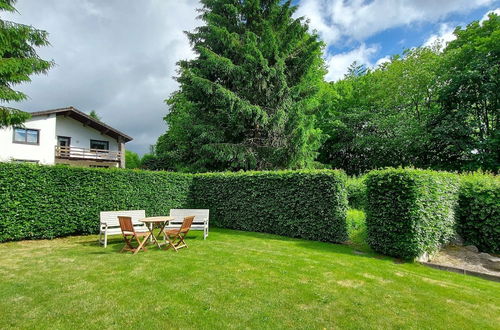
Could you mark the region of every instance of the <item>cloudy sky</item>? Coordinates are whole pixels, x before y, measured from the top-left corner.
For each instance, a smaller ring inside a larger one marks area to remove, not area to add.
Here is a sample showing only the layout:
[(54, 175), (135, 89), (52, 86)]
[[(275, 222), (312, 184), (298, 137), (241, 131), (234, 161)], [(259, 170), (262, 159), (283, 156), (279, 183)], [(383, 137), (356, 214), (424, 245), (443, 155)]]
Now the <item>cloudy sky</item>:
[[(134, 141), (127, 144), (127, 148), (143, 155), (166, 128), (162, 119), (169, 109), (163, 101), (178, 87), (172, 78), (176, 73), (176, 61), (194, 56), (182, 31), (194, 29), (200, 23), (196, 19), (199, 0), (17, 0), (18, 14), (2, 14), (1, 18), (34, 26), (49, 32), (51, 46), (38, 50), (42, 58), (55, 60), (56, 66), (46, 75), (33, 77), (32, 83), (19, 86), (21, 90), (29, 95), (29, 100), (9, 105), (28, 111), (35, 111), (68, 106), (73, 106), (87, 113), (94, 109), (101, 117), (103, 121), (133, 137)], [(500, 12), (500, 0), (295, 0), (299, 7), (297, 15), (309, 17), (310, 24), (327, 44), (325, 59), (329, 65), (328, 80), (340, 79), (354, 60), (369, 66), (375, 66), (394, 54), (400, 53), (403, 49), (431, 43), (439, 38), (450, 40), (454, 27), (483, 18), (488, 11)]]

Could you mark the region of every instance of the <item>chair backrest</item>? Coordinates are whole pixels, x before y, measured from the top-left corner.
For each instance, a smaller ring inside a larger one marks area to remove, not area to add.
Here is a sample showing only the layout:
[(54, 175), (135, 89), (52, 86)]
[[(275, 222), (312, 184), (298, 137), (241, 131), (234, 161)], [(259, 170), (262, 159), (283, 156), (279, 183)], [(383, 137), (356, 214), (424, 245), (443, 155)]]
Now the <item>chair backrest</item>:
[(118, 216), (118, 220), (120, 225), (121, 230), (123, 234), (128, 233), (135, 233), (135, 230), (132, 222), (132, 218), (131, 217), (123, 216)]
[(182, 222), (185, 217), (190, 216), (194, 216), (194, 222), (197, 223), (203, 222), (206, 218), (208, 222), (209, 216), (209, 209), (171, 209), (170, 212), (170, 216), (175, 218), (174, 222), (178, 223)]
[(187, 233), (190, 229), (194, 220), (195, 216), (187, 216), (189, 217), (185, 217), (181, 226), (180, 231), (182, 233)]
[(127, 216), (132, 218), (132, 223), (136, 225), (144, 225), (144, 223), (138, 221), (146, 217), (145, 210), (124, 210), (120, 211), (100, 211), (100, 223), (106, 223), (110, 226), (119, 226), (118, 216)]

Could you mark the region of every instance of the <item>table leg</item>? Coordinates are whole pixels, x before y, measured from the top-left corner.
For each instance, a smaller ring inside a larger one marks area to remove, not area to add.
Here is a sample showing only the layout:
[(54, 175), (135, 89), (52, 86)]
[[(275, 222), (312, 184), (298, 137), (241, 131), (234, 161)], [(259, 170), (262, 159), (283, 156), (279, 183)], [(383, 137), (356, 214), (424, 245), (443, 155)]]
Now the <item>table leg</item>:
[(136, 254), (142, 249), (152, 233), (150, 232), (148, 236), (143, 240), (142, 241), (139, 245), (138, 247), (133, 254), (135, 255)]
[(153, 240), (154, 240), (157, 246), (161, 249), (161, 246), (157, 239), (154, 235), (154, 233), (151, 234)]
[(164, 240), (166, 242), (162, 244), (164, 245), (167, 245), (166, 238), (166, 234), (164, 232), (165, 228), (169, 222), (170, 221), (167, 221), (163, 222), (160, 228), (160, 231), (158, 237), (159, 239), (161, 234), (165, 235), (164, 236)]

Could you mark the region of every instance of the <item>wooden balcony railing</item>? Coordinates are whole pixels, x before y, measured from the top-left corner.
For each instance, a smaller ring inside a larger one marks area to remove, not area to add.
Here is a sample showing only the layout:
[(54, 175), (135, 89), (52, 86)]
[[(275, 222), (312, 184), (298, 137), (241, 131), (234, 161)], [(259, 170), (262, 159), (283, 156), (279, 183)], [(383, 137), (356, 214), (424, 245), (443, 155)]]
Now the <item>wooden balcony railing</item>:
[(87, 160), (106, 161), (110, 161), (119, 162), (121, 157), (121, 151), (113, 151), (97, 149), (88, 149), (76, 147), (60, 146), (55, 146), (55, 157), (58, 158), (70, 159)]

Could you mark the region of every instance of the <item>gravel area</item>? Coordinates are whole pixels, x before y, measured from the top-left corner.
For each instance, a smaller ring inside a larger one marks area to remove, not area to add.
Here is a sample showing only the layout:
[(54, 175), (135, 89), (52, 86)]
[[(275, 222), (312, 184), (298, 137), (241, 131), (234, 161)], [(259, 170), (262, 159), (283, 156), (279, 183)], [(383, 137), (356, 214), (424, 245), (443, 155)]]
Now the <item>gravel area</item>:
[(450, 245), (441, 250), (440, 252), (433, 256), (430, 260), (431, 263), (459, 268), (467, 270), (479, 272), (492, 275), (500, 276), (500, 272), (485, 268), (481, 262), (480, 253), (476, 252), (469, 247), (454, 245)]

